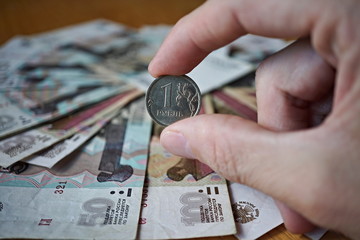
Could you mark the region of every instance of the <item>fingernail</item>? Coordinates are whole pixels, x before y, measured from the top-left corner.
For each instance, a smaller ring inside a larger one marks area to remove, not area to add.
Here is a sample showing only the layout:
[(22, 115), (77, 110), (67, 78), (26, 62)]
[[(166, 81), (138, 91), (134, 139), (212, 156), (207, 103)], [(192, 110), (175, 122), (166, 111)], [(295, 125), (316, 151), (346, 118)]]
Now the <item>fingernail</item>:
[(176, 155), (188, 158), (193, 159), (195, 158), (194, 154), (193, 154), (188, 142), (184, 135), (182, 133), (174, 131), (164, 130), (161, 134), (160, 141), (163, 147), (168, 151)]

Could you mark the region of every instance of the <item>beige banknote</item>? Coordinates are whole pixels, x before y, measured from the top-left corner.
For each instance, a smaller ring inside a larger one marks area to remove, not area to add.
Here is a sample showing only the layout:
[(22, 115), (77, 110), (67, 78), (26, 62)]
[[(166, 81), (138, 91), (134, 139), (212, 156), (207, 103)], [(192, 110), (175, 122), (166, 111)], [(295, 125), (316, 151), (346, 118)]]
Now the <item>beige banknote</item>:
[[(150, 146), (150, 156), (147, 171), (147, 178), (142, 201), (142, 211), (140, 221), (138, 239), (157, 239), (188, 238), (210, 236), (230, 235), (236, 232), (231, 209), (228, 191), (225, 179), (217, 174), (210, 168), (197, 160), (181, 158), (173, 155), (165, 150), (160, 143), (157, 134), (161, 131), (158, 128), (154, 130), (155, 134), (152, 138)], [(203, 105), (202, 112), (213, 112), (210, 103), (211, 98), (207, 97), (203, 101)]]

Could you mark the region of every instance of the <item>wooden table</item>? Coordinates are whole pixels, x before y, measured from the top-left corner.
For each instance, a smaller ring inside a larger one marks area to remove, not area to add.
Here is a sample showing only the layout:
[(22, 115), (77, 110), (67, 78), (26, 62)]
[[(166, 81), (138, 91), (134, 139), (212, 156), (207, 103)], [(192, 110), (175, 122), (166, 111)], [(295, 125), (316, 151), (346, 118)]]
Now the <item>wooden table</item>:
[[(59, 1), (37, 0), (0, 0), (0, 45), (11, 37), (20, 34), (29, 34), (38, 33), (73, 24), (95, 19), (102, 18), (112, 20), (133, 27), (139, 27), (145, 24), (151, 25), (158, 24), (174, 24), (180, 18), (204, 2), (204, 0), (194, 0), (190, 1), (180, 0), (112, 0), (63, 0)], [(261, 240), (270, 239), (276, 240), (287, 239), (309, 239), (301, 235), (295, 235), (287, 232), (283, 224), (260, 238)], [(334, 232), (328, 232), (322, 239), (348, 239)], [(233, 240), (238, 239), (233, 236), (225, 236), (223, 237), (201, 238), (200, 239), (214, 240), (216, 239), (229, 240)]]

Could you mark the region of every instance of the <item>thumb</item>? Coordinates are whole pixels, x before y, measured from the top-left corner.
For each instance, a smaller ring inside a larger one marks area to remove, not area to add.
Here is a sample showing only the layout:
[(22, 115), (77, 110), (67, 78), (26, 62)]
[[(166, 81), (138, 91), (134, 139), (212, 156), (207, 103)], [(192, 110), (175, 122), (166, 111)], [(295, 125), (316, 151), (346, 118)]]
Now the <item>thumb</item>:
[[(175, 123), (169, 126), (162, 131), (160, 139), (164, 148), (173, 154), (192, 159), (197, 159), (207, 164), (219, 173), (228, 179), (239, 182), (247, 182), (244, 175), (238, 172), (249, 172), (250, 168), (246, 171), (243, 169), (250, 167), (249, 164), (241, 164), (241, 162), (245, 162), (245, 158), (254, 160), (255, 154), (259, 154), (257, 148), (260, 143), (260, 139), (271, 133), (254, 123), (235, 116), (215, 114), (209, 115), (201, 115), (183, 120)], [(250, 140), (256, 135), (257, 139)]]
[[(207, 164), (215, 171), (229, 180), (242, 183), (259, 190), (283, 202), (290, 207), (298, 210), (308, 218), (312, 215), (309, 206), (314, 202), (313, 192), (321, 186), (316, 186), (317, 172), (320, 168), (312, 155), (316, 149), (321, 134), (308, 131), (284, 132), (280, 133), (271, 131), (253, 122), (231, 115), (212, 114), (202, 115), (182, 120), (171, 125), (164, 129), (160, 138), (161, 143), (165, 149), (174, 154), (193, 159), (197, 159)], [(303, 206), (305, 201), (308, 206)]]

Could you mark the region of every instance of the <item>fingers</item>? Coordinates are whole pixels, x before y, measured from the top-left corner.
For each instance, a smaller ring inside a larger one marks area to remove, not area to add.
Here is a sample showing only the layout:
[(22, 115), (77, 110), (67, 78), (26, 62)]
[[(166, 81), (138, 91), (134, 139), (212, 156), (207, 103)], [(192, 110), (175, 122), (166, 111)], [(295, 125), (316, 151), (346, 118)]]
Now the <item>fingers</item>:
[(312, 231), (315, 227), (316, 226), (307, 220), (301, 215), (287, 206), (287, 205), (279, 201), (275, 201), (278, 208), (281, 213), (286, 229), (293, 233), (298, 234), (300, 234)]
[[(304, 39), (296, 42), (269, 58), (261, 64), (256, 74), (257, 103), (258, 111), (258, 123), (273, 130), (284, 131), (301, 129), (311, 127), (316, 116), (315, 108), (332, 93), (335, 79), (335, 70), (322, 59), (312, 48), (308, 39)], [(320, 111), (319, 114), (325, 114)]]
[[(258, 123), (267, 128), (279, 131), (286, 131), (307, 128), (314, 124), (314, 119), (319, 118), (314, 112), (314, 107), (319, 101), (328, 96), (332, 89), (335, 76), (334, 70), (314, 51), (310, 44), (309, 39), (304, 39), (294, 43), (266, 60), (261, 65), (256, 74), (257, 103), (258, 111)], [(303, 233), (311, 230), (315, 227), (299, 214), (280, 202), (276, 202), (278, 206), (288, 230), (295, 233)]]
[(216, 49), (247, 33), (252, 33), (265, 36), (287, 38), (296, 38), (309, 35), (319, 15), (318, 12), (324, 8), (320, 1), (316, 2), (306, 0), (299, 2), (295, 0), (286, 1), (276, 0), (267, 1), (255, 0), (229, 0), (227, 1), (208, 1), (203, 5), (179, 21), (164, 42), (148, 68), (150, 73), (154, 76), (169, 74), (170, 75), (178, 75), (187, 73), (199, 63), (207, 54)]
[[(312, 178), (317, 168), (314, 163), (308, 155), (312, 152), (304, 152), (305, 145), (313, 146), (311, 140), (303, 142), (304, 134), (280, 134), (269, 131), (253, 122), (245, 120), (235, 116), (215, 114), (213, 115), (202, 115), (177, 122), (164, 129), (161, 135), (161, 143), (168, 151), (181, 156), (194, 159), (198, 159), (207, 164), (214, 170), (228, 179), (237, 182), (243, 183), (261, 190), (280, 200), (285, 200), (289, 203), (289, 198), (293, 198), (291, 191), (295, 191), (294, 186), (300, 191), (308, 191), (307, 186), (314, 186), (306, 181), (316, 181)], [(302, 181), (304, 185), (297, 184), (306, 174), (308, 177)], [(289, 156), (297, 156), (297, 161), (292, 161)], [(286, 188), (291, 190), (287, 195), (283, 195)]]
[[(313, 131), (290, 133), (278, 133), (270, 131), (253, 122), (229, 115), (212, 114), (214, 115), (201, 115), (174, 123), (163, 130), (160, 140), (162, 145), (171, 153), (191, 159), (197, 159), (207, 164), (215, 171), (229, 180), (242, 183), (259, 190), (288, 205), (280, 208), (285, 222), (290, 231), (302, 233), (312, 229), (313, 225), (303, 218), (314, 220), (314, 224), (319, 224), (314, 216), (318, 211), (318, 195), (323, 187), (323, 183), (318, 173), (322, 171), (322, 163), (313, 159), (318, 155), (318, 142), (324, 141), (324, 135), (320, 132)], [(288, 206), (299, 211), (301, 215), (291, 210)]]
[[(247, 121), (237, 117), (229, 115), (216, 115), (201, 115), (174, 123), (163, 130), (160, 137), (161, 143), (167, 150), (175, 154), (192, 159), (199, 159), (206, 163), (219, 173), (231, 180), (244, 183), (249, 183), (247, 177), (239, 172), (245, 172), (243, 168), (248, 167), (244, 164), (243, 166), (236, 166), (245, 159), (238, 159), (238, 156), (246, 156), (246, 159), (250, 159), (255, 158), (252, 163), (260, 160), (260, 152), (254, 150), (258, 147), (262, 147), (262, 142), (266, 149), (272, 140), (269, 136), (274, 135), (262, 128), (253, 122)], [(257, 140), (254, 139), (254, 134), (258, 135)], [(222, 126), (220, 129), (215, 126)], [(250, 172), (245, 175), (251, 175)], [(250, 167), (249, 172), (253, 167)]]

